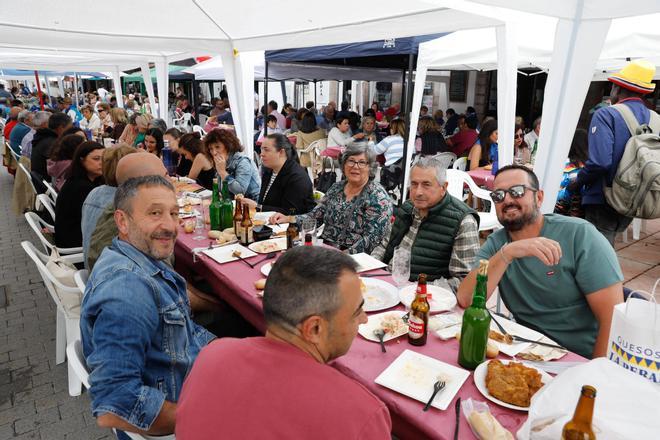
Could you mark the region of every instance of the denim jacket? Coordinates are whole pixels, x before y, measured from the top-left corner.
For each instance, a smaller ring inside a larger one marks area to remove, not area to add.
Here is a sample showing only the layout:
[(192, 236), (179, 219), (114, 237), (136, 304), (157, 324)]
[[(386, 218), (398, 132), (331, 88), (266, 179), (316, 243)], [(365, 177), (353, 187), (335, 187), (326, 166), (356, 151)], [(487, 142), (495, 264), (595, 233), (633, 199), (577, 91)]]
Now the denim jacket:
[(238, 153), (231, 154), (227, 161), (227, 175), (226, 179), (229, 191), (234, 195), (241, 194), (252, 200), (258, 200), (259, 196), (261, 183), (258, 170), (249, 158)]
[(95, 417), (108, 412), (115, 414), (136, 427), (147, 431), (156, 419), (165, 400), (177, 402), (185, 379), (199, 352), (214, 336), (191, 320), (185, 280), (164, 262), (151, 259), (127, 242), (114, 238), (112, 245), (104, 250), (89, 278), (82, 305), (80, 322), (83, 350), (90, 373), (92, 412)]

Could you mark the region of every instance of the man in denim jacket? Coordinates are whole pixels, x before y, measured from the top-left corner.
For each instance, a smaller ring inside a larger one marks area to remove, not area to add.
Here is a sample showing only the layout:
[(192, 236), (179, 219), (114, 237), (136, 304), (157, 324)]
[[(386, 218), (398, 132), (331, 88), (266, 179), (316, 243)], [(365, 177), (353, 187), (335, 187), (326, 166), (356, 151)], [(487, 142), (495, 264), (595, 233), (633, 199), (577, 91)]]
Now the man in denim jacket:
[(80, 326), (84, 353), (90, 372), (92, 412), (100, 426), (153, 435), (169, 434), (174, 431), (176, 405), (184, 380), (199, 352), (214, 336), (192, 321), (186, 290), (186, 281), (164, 261), (173, 254), (178, 224), (178, 206), (173, 185), (163, 176), (147, 176), (130, 179), (119, 187), (115, 196), (115, 220), (119, 233), (110, 246), (103, 251), (89, 279), (82, 306)]

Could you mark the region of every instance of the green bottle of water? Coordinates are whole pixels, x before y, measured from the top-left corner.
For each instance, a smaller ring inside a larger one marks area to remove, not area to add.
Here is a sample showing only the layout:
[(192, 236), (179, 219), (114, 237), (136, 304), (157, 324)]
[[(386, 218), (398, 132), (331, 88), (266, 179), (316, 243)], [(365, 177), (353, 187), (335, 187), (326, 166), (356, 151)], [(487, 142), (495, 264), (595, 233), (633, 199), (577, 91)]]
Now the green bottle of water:
[(233, 228), (233, 206), (231, 198), (228, 187), (228, 183), (225, 179), (222, 183), (222, 193), (221, 218), (222, 230)]
[(222, 202), (220, 199), (220, 195), (218, 187), (218, 179), (217, 177), (213, 179), (213, 186), (212, 199), (211, 203), (209, 207), (209, 213), (211, 230), (215, 230), (220, 231), (223, 229), (222, 216), (221, 218), (222, 206)]
[(471, 306), (466, 309), (463, 315), (458, 359), (458, 363), (463, 367), (470, 370), (474, 369), (485, 360), (491, 319), (490, 315), (486, 308), (488, 260), (481, 260), (477, 274), (477, 279), (473, 299)]

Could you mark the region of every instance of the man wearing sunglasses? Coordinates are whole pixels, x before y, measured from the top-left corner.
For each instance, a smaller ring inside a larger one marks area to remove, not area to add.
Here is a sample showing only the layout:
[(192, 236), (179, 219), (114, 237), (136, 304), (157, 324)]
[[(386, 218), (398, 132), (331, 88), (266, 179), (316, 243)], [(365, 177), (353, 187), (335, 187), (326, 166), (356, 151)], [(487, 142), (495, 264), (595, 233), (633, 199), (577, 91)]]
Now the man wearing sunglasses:
[(460, 286), (457, 294), (459, 303), (463, 307), (470, 306), (476, 281), (476, 272), (479, 260), (489, 260), (488, 283), (488, 296), (497, 287), (506, 306), (513, 314), (517, 322), (541, 332), (565, 347), (586, 357), (605, 356), (614, 305), (623, 301), (622, 273), (614, 250), (593, 225), (581, 219), (553, 214), (541, 214), (540, 209), (544, 196), (534, 172), (521, 165), (510, 165), (500, 169), (496, 175), (492, 195), (499, 222), (505, 227), (490, 235), (478, 254), (474, 268)]

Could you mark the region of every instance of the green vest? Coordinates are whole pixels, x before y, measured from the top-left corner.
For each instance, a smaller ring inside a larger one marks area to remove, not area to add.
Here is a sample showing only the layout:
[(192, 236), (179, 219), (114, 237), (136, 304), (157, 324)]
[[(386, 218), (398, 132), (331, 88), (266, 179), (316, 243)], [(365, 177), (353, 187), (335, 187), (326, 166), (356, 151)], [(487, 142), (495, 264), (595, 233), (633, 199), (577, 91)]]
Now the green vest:
[[(430, 209), (426, 218), (422, 220), (411, 250), (411, 281), (416, 281), (420, 273), (426, 273), (429, 281), (442, 277), (450, 278), (449, 265), (455, 239), (461, 223), (466, 215), (473, 215), (478, 224), (479, 218), (475, 211), (459, 200), (447, 193), (440, 203)], [(408, 232), (413, 220), (413, 203), (407, 200), (398, 210), (383, 260), (385, 262), (391, 261), (394, 251)]]

